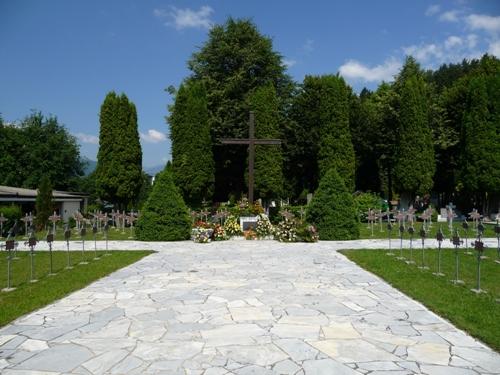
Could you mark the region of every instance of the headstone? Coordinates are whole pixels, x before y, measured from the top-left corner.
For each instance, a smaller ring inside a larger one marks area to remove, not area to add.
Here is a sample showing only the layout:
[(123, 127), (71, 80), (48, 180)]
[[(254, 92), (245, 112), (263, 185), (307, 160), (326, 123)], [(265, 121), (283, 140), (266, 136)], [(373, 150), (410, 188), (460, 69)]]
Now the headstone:
[(258, 217), (259, 216), (243, 216), (241, 217), (240, 218), (240, 226), (244, 232), (250, 229), (255, 230), (257, 225)]

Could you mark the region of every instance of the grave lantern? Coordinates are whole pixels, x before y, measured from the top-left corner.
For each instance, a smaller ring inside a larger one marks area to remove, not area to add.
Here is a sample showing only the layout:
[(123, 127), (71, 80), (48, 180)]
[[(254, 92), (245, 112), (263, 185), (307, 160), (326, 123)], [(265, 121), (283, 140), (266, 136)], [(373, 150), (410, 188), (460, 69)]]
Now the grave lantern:
[(56, 274), (54, 273), (53, 272), (53, 263), (52, 250), (52, 246), (54, 239), (54, 235), (53, 233), (49, 231), (46, 237), (46, 241), (49, 247), (49, 251), (50, 267), (49, 276), (52, 276)]
[(72, 269), (71, 262), (70, 247), (69, 243), (71, 236), (71, 229), (69, 228), (69, 224), (66, 224), (64, 233), (64, 237), (67, 245), (67, 264), (66, 269)]
[(410, 256), (408, 261), (406, 261), (407, 264), (411, 264), (415, 263), (412, 258), (413, 248), (413, 236), (415, 232), (415, 230), (412, 225), (408, 228), (408, 232), (410, 237)]
[(465, 283), (463, 281), (459, 279), (459, 247), (463, 244), (463, 240), (460, 239), (459, 235), (458, 230), (455, 230), (455, 233), (451, 240), (453, 244), (455, 247), (454, 251), (455, 253), (455, 279), (451, 281), (456, 284), (461, 284)]

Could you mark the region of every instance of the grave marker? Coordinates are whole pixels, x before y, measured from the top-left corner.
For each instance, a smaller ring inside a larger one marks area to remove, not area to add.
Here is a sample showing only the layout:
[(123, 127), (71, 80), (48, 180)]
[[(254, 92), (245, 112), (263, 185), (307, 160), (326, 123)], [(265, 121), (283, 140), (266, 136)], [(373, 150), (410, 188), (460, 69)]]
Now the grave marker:
[(95, 220), (92, 229), (93, 236), (94, 240), (94, 260), (98, 260), (101, 258), (97, 257), (97, 249), (96, 238), (98, 230), (97, 225)]
[(46, 242), (47, 242), (49, 247), (49, 251), (50, 267), (49, 276), (53, 276), (56, 275), (53, 271), (53, 265), (52, 248), (52, 244), (54, 240), (54, 235), (53, 233), (49, 231), (46, 237)]
[(34, 229), (32, 227), (30, 234), (30, 236), (27, 242), (25, 242), (25, 246), (26, 244), (29, 246), (30, 250), (30, 283), (34, 283), (38, 281), (34, 278), (35, 276), (35, 272), (34, 253), (35, 247), (37, 243), (37, 239), (35, 235)]
[(73, 268), (71, 264), (70, 249), (69, 243), (71, 235), (71, 228), (70, 230), (68, 222), (65, 226), (64, 237), (66, 241), (67, 247), (67, 264), (66, 269), (71, 269)]
[(83, 225), (81, 229), (80, 230), (80, 234), (82, 241), (82, 260), (79, 264), (85, 265), (89, 263), (85, 260), (85, 240), (86, 232), (85, 223), (83, 223)]
[(422, 225), (422, 227), (419, 233), (421, 238), (422, 252), (422, 262), (420, 267), (418, 268), (424, 270), (430, 269), (429, 268), (425, 263), (425, 239), (427, 234), (425, 230), (424, 225)]
[(16, 289), (11, 286), (11, 263), (13, 259), (12, 256), (12, 250), (13, 252), (16, 246), (15, 241), (16, 240), (9, 237), (8, 237), (5, 243), (5, 249), (8, 253), (7, 258), (7, 287), (2, 289), (2, 292), (9, 292), (14, 290)]
[(244, 145), (248, 145), (248, 199), (250, 204), (254, 204), (254, 169), (255, 149), (255, 145), (280, 145), (282, 140), (276, 139), (259, 139), (255, 138), (255, 119), (254, 112), (250, 110), (249, 117), (249, 135), (248, 139), (228, 138), (220, 140), (223, 145), (234, 144)]
[(455, 284), (463, 284), (464, 282), (465, 281), (459, 279), (459, 247), (463, 244), (463, 240), (460, 239), (459, 235), (458, 230), (455, 230), (455, 234), (452, 238), (452, 242), (455, 247), (454, 252), (455, 250), (455, 279), (451, 281)]
[(500, 264), (500, 226), (499, 219), (497, 219), (495, 229), (495, 231), (497, 239), (497, 259), (495, 262)]
[(477, 271), (476, 288), (470, 290), (478, 294), (480, 293), (484, 293), (485, 291), (481, 289), (480, 280), (481, 276), (480, 269), (481, 260), (483, 257), (482, 255), (484, 251), (484, 244), (481, 240), (481, 234), (478, 234), (478, 238), (477, 239), (474, 243), (474, 247), (477, 253)]
[(415, 263), (412, 258), (413, 248), (413, 236), (415, 231), (412, 225), (408, 228), (408, 232), (410, 236), (410, 256), (408, 261), (405, 262), (408, 264), (413, 264)]
[(436, 239), (438, 242), (438, 257), (437, 268), (437, 272), (433, 273), (434, 275), (439, 276), (444, 276), (444, 273), (441, 272), (441, 251), (442, 241), (444, 240), (444, 236), (441, 228), (440, 226), (439, 230), (436, 235)]

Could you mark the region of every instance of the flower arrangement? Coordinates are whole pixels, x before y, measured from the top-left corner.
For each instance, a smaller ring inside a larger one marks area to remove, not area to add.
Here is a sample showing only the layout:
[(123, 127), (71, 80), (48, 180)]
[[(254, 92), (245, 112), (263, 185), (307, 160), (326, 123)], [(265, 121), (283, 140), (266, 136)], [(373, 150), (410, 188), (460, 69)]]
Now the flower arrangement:
[(277, 227), (275, 228), (274, 235), (275, 239), (281, 242), (297, 242), (297, 225), (295, 220), (284, 217), (284, 220), (278, 223)]
[(207, 229), (212, 228), (212, 225), (206, 221), (198, 220), (193, 225), (194, 228), (202, 228)]
[(297, 231), (297, 236), (300, 242), (317, 242), (319, 239), (319, 235), (317, 230), (315, 226), (310, 224), (304, 223), (302, 223), (298, 226)]
[(197, 229), (194, 234), (193, 237), (194, 242), (199, 243), (206, 243), (210, 242), (211, 236), (213, 231), (214, 230), (210, 229), (197, 228)]
[(216, 224), (214, 229), (213, 236), (214, 240), (217, 241), (221, 241), (229, 239), (223, 226), (219, 225), (221, 224)]
[(244, 236), (246, 240), (255, 240), (257, 237), (257, 233), (251, 228), (245, 231), (244, 232)]
[(224, 227), (225, 230), (227, 234), (231, 236), (234, 235), (241, 235), (242, 230), (241, 229), (240, 225), (236, 217), (232, 216), (229, 216), (225, 222)]
[(261, 215), (260, 213), (258, 220), (257, 219), (256, 232), (258, 237), (261, 238), (272, 235), (274, 230), (273, 226), (270, 221), (267, 215), (262, 213)]

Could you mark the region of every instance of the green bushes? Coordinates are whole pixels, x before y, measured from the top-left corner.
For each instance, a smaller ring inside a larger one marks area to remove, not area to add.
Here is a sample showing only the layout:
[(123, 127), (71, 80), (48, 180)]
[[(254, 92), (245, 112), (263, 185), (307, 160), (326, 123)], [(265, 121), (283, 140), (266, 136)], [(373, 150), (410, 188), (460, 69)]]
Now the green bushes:
[(367, 213), (370, 209), (375, 210), (382, 210), (382, 201), (380, 197), (376, 194), (368, 192), (359, 192), (361, 193), (356, 193), (354, 198), (356, 203), (356, 207), (359, 220), (366, 221)]
[(3, 215), (8, 221), (5, 222), (3, 226), (3, 232), (7, 234), (8, 231), (13, 225), (16, 220), (20, 220), (22, 216), (22, 212), (20, 207), (16, 205), (6, 205), (4, 206), (0, 206), (0, 211)]
[(138, 240), (149, 241), (170, 241), (185, 240), (190, 238), (191, 226), (191, 220), (188, 213), (188, 210), (177, 188), (174, 184), (170, 170), (165, 170), (158, 174), (152, 190), (146, 202), (142, 213), (138, 221), (135, 232)]
[(344, 240), (357, 239), (359, 236), (359, 230), (354, 199), (347, 189), (343, 181), (335, 169), (331, 168), (321, 180), (318, 188), (309, 205), (306, 218), (309, 223), (316, 225), (319, 235), (320, 240)]

